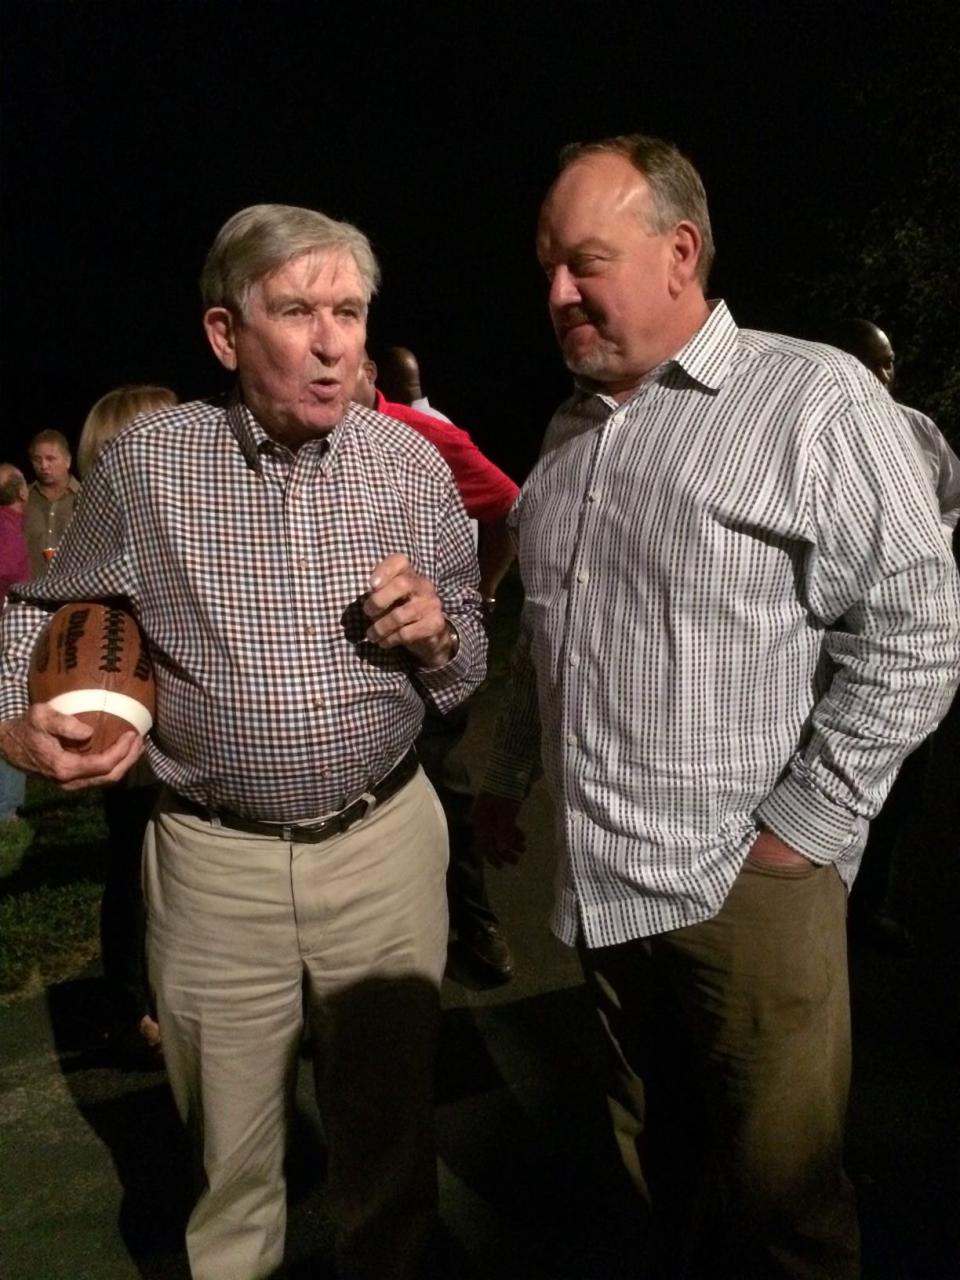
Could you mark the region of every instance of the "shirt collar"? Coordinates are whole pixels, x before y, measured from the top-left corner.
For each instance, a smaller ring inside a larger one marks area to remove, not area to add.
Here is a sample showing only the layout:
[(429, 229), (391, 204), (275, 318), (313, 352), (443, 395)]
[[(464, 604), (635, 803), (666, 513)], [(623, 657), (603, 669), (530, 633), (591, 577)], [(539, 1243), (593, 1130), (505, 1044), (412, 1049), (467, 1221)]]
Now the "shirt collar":
[[(731, 366), (738, 341), (739, 330), (722, 298), (709, 301), (710, 313), (706, 320), (675, 356), (669, 358), (653, 369), (642, 379), (636, 390), (650, 381), (660, 381), (675, 367), (680, 369), (692, 380), (707, 390), (715, 392), (722, 386)], [(585, 398), (597, 396), (606, 403), (612, 403), (599, 388), (582, 386), (578, 381), (577, 390)]]
[(719, 391), (730, 369), (738, 340), (739, 331), (723, 299), (710, 301), (710, 314), (704, 323), (670, 362), (680, 367), (688, 376), (708, 390)]
[[(228, 402), (226, 412), (228, 424), (248, 465), (257, 472), (262, 472), (262, 455), (285, 448), (269, 437), (236, 391)], [(322, 445), (318, 452), (320, 456), (331, 458), (336, 451), (336, 445), (343, 433), (343, 426), (354, 407), (351, 403), (338, 424), (326, 435), (306, 444), (301, 448), (309, 448), (311, 444)]]

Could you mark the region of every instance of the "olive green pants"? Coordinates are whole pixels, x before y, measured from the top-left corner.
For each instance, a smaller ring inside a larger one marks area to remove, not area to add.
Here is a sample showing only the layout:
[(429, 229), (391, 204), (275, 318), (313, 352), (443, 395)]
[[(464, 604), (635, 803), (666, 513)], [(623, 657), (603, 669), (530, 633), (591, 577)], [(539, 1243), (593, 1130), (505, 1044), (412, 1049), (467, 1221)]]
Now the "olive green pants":
[(651, 1215), (650, 1276), (719, 1280), (850, 1280), (859, 1275), (859, 1244), (853, 1191), (842, 1169), (843, 1128), (850, 1074), (850, 1030), (843, 885), (832, 867), (774, 868), (747, 860), (718, 916), (701, 924), (607, 948), (580, 950), (610, 1050), (613, 1081), (609, 1101), (616, 1136), (627, 1169)]

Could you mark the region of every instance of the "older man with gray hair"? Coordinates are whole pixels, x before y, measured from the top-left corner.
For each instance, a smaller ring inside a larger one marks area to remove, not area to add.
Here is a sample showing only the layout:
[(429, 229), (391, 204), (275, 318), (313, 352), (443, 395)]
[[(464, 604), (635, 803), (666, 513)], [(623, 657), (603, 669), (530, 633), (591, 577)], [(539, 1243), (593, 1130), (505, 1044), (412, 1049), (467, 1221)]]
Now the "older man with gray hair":
[(262, 204), (236, 214), (220, 230), (203, 269), (204, 326), (215, 355), (237, 378), (237, 392), (224, 402), (200, 401), (143, 417), (104, 451), (83, 491), (78, 514), (42, 587), (20, 588), (6, 622), (0, 701), (0, 747), (11, 762), (77, 788), (121, 777), (141, 750), (133, 732), (102, 755), (78, 754), (90, 730), (46, 705), (27, 707), (25, 673), (31, 649), (53, 601), (118, 596), (128, 600), (149, 640), (157, 673), (157, 724), (147, 753), (165, 791), (144, 843), (149, 962), (170, 1079), (177, 1103), (197, 1140), (203, 1180), (186, 1236), (194, 1280), (252, 1280), (272, 1274), (283, 1259), (285, 1125), (307, 997), (342, 1275), (384, 1279), (418, 1272), (437, 1205), (431, 1081), (447, 926), (444, 889), (447, 843), (442, 811), (412, 752), (427, 700), (442, 711), (460, 703), (484, 676), (485, 643), (470, 530), (449, 471), (431, 446), (394, 421), (351, 403), (378, 271), (367, 240), (357, 229), (306, 209)]

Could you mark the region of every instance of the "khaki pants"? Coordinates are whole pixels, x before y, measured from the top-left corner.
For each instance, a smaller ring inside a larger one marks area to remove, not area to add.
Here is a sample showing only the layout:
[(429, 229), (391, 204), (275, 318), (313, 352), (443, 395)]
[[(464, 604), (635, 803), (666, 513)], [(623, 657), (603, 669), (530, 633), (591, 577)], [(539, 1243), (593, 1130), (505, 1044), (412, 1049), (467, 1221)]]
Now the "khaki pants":
[(773, 868), (747, 860), (719, 914), (707, 922), (618, 946), (580, 951), (610, 1048), (614, 1079), (609, 1104), (626, 1169), (651, 1210), (652, 1275), (716, 1280), (851, 1280), (859, 1274), (857, 1225), (852, 1190), (841, 1167), (843, 1132), (850, 1068), (849, 1002), (845, 942), (845, 890), (831, 867)]
[(446, 955), (446, 832), (442, 811), (421, 770), (409, 784), (357, 826), (321, 844), (295, 844), (234, 831), (179, 812), (169, 796), (147, 828), (144, 865), (148, 918), (148, 955), (168, 1071), (178, 1109), (195, 1136), (201, 1167), (201, 1192), (186, 1232), (194, 1280), (253, 1280), (270, 1275), (282, 1263), (286, 1216), (283, 1168), (287, 1117), (297, 1065), (305, 994), (315, 1049), (317, 1094), (329, 1147), (328, 1172), (341, 1275), (382, 1279), (414, 1275), (436, 1213), (436, 1166), (433, 1133), (432, 1084), (441, 979)]

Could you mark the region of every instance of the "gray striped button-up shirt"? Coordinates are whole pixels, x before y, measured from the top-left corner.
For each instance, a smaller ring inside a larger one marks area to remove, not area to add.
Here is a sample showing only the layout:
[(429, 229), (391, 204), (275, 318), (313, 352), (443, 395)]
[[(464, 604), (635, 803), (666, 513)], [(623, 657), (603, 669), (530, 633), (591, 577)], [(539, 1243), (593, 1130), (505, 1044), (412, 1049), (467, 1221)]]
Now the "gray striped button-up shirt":
[(948, 707), (960, 664), (960, 602), (956, 571), (941, 533), (933, 486), (886, 390), (854, 360), (829, 348), (770, 334), (739, 330), (722, 302), (679, 354), (650, 373), (626, 403), (579, 391), (553, 417), (541, 457), (513, 511), (526, 599), (513, 698), (502, 715), (485, 786), (501, 794), (524, 795), (537, 746), (532, 668), (536, 669), (545, 774), (558, 808), (560, 867), (555, 929), (569, 943), (581, 928), (589, 946), (604, 946), (694, 923), (717, 913), (761, 824), (817, 863), (834, 863), (848, 885), (855, 875), (869, 818), (879, 809), (902, 757), (931, 730)]
[[(26, 666), (46, 609), (60, 601), (118, 596), (128, 598), (151, 644), (157, 678), (157, 721), (148, 746), (150, 764), (160, 779), (197, 801), (231, 809), (263, 821), (296, 822), (335, 812), (385, 774), (413, 742), (422, 722), (424, 696), (446, 711), (464, 699), (484, 678), (486, 645), (472, 535), (450, 471), (433, 446), (399, 421), (354, 405), (328, 436), (306, 443), (294, 454), (269, 438), (242, 403), (197, 401), (138, 420), (105, 449), (82, 492), (77, 512), (48, 577), (11, 592), (23, 602), (4, 616), (4, 651), (0, 675), (0, 719), (19, 714), (26, 704)], [(424, 671), (404, 647), (386, 650), (366, 641), (362, 604), (374, 565), (392, 553), (402, 553), (432, 582), (461, 639), (457, 655), (443, 668)]]

